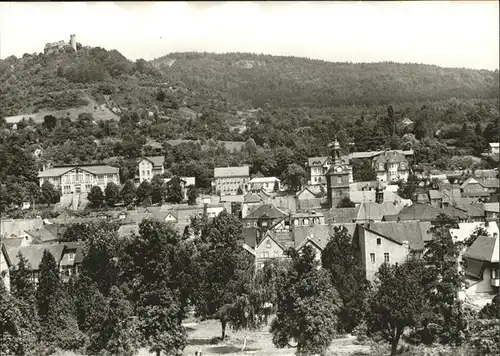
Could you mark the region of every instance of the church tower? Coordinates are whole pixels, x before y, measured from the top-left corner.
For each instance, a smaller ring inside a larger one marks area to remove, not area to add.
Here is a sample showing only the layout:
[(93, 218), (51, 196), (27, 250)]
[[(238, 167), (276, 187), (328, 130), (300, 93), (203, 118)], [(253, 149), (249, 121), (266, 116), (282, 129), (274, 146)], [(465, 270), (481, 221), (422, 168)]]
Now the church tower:
[(334, 143), (330, 144), (332, 159), (332, 164), (326, 175), (327, 175), (327, 194), (328, 204), (330, 208), (336, 208), (340, 201), (346, 197), (350, 197), (349, 190), (349, 183), (351, 183), (352, 171), (352, 167), (349, 165), (343, 162), (340, 153), (340, 146), (336, 138)]

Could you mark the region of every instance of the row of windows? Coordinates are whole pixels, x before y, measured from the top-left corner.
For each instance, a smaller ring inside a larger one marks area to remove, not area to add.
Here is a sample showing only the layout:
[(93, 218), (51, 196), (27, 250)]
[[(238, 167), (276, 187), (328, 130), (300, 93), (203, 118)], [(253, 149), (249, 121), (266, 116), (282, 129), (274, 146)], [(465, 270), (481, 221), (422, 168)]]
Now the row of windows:
[[(270, 258), (270, 252), (268, 251), (264, 251), (262, 252), (261, 252), (259, 257), (262, 258)], [(277, 258), (275, 257), (280, 257), (280, 255), (281, 255), (279, 251), (273, 251), (272, 256), (272, 257)]]
[[(373, 264), (377, 263), (376, 262), (376, 257), (375, 253), (370, 253), (370, 262)], [(384, 253), (384, 262), (390, 263), (390, 258), (389, 253)]]

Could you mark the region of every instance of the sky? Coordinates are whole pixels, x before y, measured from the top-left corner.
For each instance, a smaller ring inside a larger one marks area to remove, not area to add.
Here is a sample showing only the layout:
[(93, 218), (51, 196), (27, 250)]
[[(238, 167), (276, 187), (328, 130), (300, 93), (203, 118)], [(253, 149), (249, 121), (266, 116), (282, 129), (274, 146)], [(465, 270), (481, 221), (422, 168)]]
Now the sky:
[(131, 60), (141, 58), (149, 60), (174, 52), (196, 51), (217, 52), (247, 52), (305, 57), (330, 61), (355, 62), (371, 62), (388, 61), (433, 64), (446, 67), (462, 67), (493, 70), (499, 68), (499, 1), (364, 2), (360, 1), (343, 2), (174, 2), (42, 2), (36, 3), (0, 2), (0, 58), (27, 53), (42, 52), (45, 43), (69, 39), (69, 34), (75, 34), (78, 42), (85, 46), (99, 46), (109, 50), (114, 48)]

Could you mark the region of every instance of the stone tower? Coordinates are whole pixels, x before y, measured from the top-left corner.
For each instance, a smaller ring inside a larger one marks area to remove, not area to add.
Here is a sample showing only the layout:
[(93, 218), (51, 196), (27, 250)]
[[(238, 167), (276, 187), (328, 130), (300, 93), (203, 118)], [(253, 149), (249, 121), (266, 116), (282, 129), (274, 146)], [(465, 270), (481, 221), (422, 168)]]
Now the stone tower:
[(352, 167), (349, 165), (344, 163), (340, 155), (340, 146), (337, 140), (335, 139), (334, 143), (329, 145), (333, 151), (331, 153), (333, 162), (327, 173), (327, 194), (328, 204), (330, 208), (336, 208), (339, 202), (345, 197), (350, 197), (349, 188), (350, 178), (352, 174)]
[(76, 42), (76, 38), (75, 34), (71, 34), (70, 37), (70, 44), (72, 48), (76, 51), (77, 51)]

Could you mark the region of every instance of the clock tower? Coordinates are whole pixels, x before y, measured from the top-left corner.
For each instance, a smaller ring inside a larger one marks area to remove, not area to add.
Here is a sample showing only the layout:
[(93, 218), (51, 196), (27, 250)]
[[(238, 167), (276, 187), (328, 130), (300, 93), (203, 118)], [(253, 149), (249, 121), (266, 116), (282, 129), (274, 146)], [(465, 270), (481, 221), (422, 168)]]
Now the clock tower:
[(332, 159), (333, 163), (327, 173), (327, 194), (328, 204), (330, 208), (336, 208), (340, 201), (345, 197), (350, 197), (349, 190), (349, 185), (352, 181), (352, 167), (348, 164), (342, 161), (340, 154), (340, 146), (337, 140), (335, 139), (334, 143), (330, 144)]

